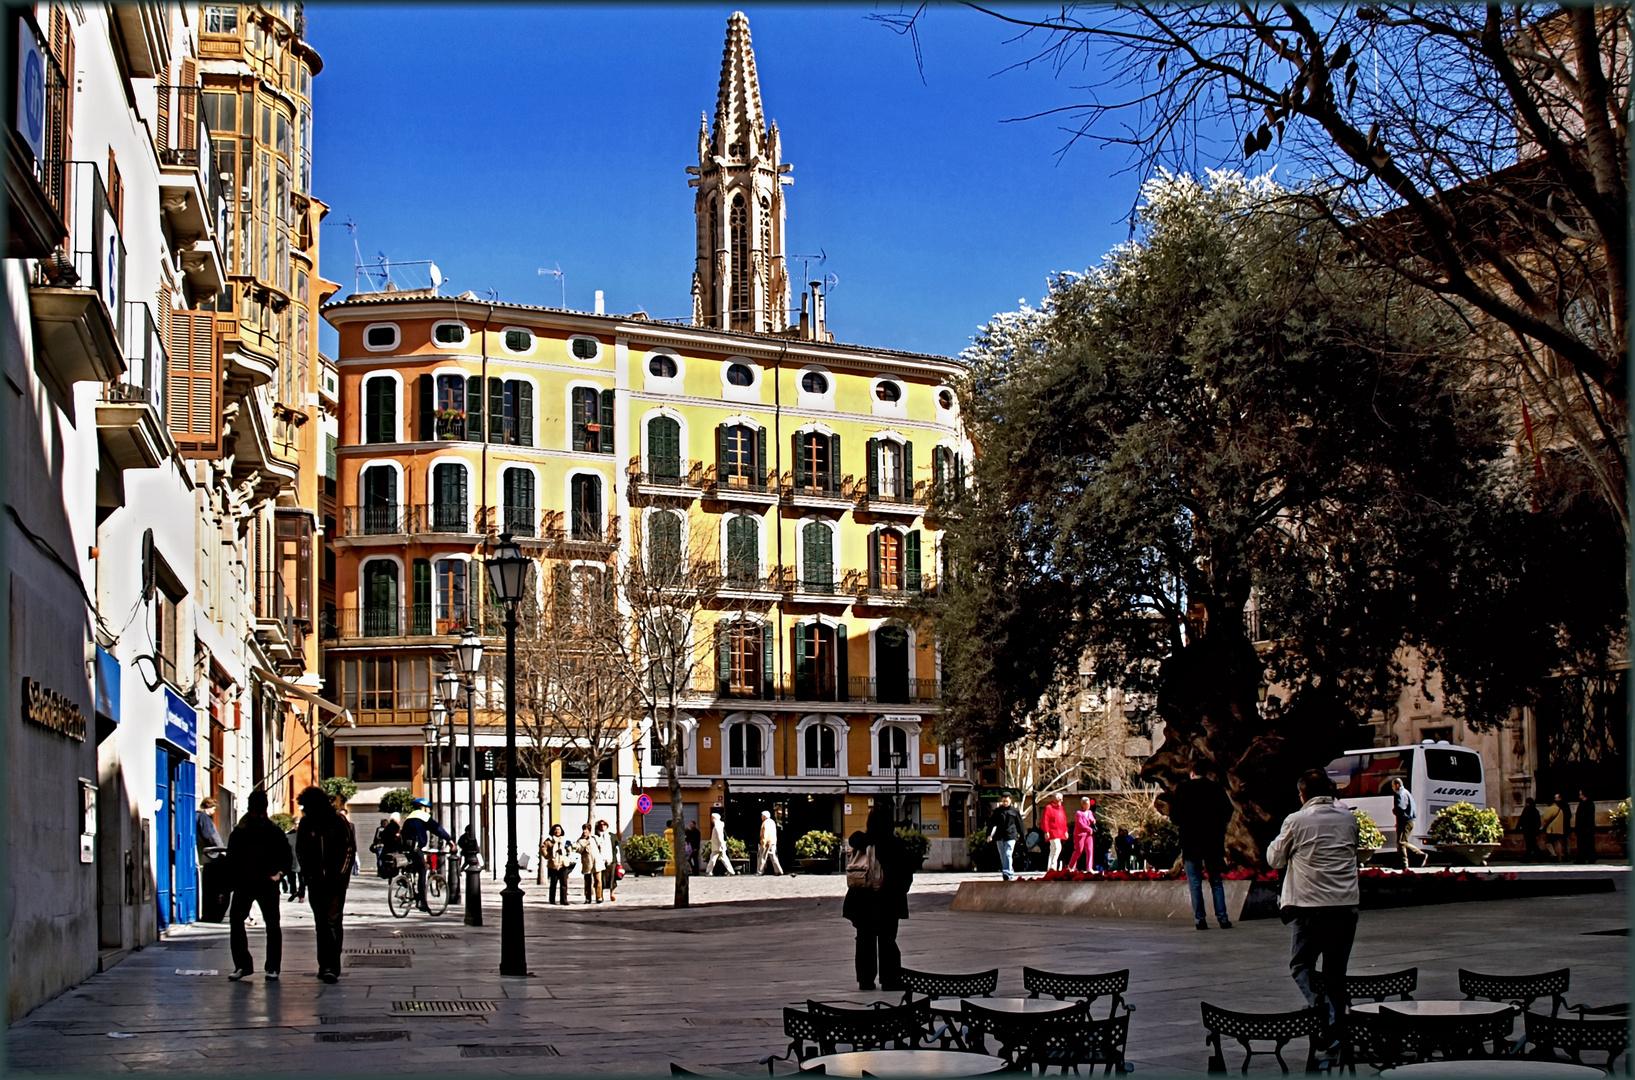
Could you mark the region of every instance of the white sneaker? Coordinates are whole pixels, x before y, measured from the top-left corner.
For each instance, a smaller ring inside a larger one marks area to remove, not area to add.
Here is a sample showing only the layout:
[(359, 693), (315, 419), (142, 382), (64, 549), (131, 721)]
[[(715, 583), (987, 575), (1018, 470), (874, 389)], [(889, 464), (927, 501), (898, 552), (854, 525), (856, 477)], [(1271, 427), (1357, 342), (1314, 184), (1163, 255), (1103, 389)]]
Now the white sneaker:
[(235, 969), (228, 977), (229, 981), (239, 981), (247, 977), (252, 974), (249, 970), (243, 969)]
[(278, 981), (280, 977), (280, 973), (277, 971), (270, 970), (265, 973), (264, 977), (266, 981)]

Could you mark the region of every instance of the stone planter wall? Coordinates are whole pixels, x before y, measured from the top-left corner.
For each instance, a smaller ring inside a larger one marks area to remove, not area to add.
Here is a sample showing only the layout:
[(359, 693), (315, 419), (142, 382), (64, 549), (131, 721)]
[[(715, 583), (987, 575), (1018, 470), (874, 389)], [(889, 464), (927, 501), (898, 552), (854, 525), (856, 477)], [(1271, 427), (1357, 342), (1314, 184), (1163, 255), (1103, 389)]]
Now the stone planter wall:
[[(1026, 881), (971, 881), (960, 884), (951, 910), (1033, 915), (1059, 915), (1193, 921), (1193, 915), (1186, 880), (1159, 881), (1062, 882)], [(1252, 882), (1245, 880), (1224, 881), (1228, 911), (1235, 919), (1258, 917), (1248, 910)], [(1214, 917), (1212, 896), (1205, 882), (1205, 907), (1211, 921)]]

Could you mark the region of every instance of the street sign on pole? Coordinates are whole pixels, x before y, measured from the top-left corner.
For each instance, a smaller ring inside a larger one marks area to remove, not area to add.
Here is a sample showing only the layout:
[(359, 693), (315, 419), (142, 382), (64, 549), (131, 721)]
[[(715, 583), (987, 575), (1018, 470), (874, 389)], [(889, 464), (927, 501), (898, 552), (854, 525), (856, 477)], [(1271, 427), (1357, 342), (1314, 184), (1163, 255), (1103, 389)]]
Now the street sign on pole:
[(653, 803), (651, 797), (645, 793), (638, 797), (636, 804), (636, 808), (638, 812), (644, 815), (650, 813), (653, 807)]

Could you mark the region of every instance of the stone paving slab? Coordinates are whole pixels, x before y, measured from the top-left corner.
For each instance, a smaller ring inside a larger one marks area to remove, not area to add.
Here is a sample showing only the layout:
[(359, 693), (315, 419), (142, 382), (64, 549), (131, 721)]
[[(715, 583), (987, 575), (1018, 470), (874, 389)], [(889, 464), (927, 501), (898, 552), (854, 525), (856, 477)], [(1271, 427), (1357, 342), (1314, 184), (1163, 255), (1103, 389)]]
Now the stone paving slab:
[[(812, 999), (866, 1001), (851, 973), (853, 931), (839, 916), (843, 877), (697, 879), (692, 909), (668, 909), (672, 879), (628, 879), (615, 903), (554, 907), (543, 904), (544, 888), (525, 884), (529, 979), (498, 976), (498, 884), (485, 881), (485, 927), (465, 928), (456, 909), (440, 919), (389, 917), (378, 879), (358, 878), (349, 898), (346, 950), (401, 950), (408, 961), (407, 968), (347, 967), (337, 986), (317, 982), (311, 916), (305, 906), (284, 906), (284, 978), (227, 983), (226, 926), (185, 926), (11, 1025), (5, 1043), (8, 1074), (309, 1072), (321, 1076), (399, 1073), (510, 1075), (666, 1074), (671, 1061), (708, 1071), (764, 1076), (759, 1058), (784, 1050), (780, 1009)], [(1131, 970), (1130, 1060), (1146, 1072), (1203, 1072), (1206, 1059), (1197, 1005), (1203, 999), (1248, 1009), (1294, 1009), (1300, 997), (1287, 976), (1288, 930), (1274, 919), (1201, 933), (1182, 923), (958, 912), (949, 909), (957, 885), (980, 875), (920, 875), (899, 940), (908, 965), (946, 971), (1001, 968), (1000, 994), (1020, 994), (1022, 965), (1067, 971)], [(1499, 972), (1573, 968), (1571, 1000), (1598, 1003), (1626, 999), (1625, 939), (1595, 934), (1629, 925), (1622, 893), (1365, 912), (1352, 965), (1357, 972), (1420, 966), (1420, 999), (1456, 996), (1457, 967)], [(393, 1011), (394, 1001), (495, 1001), (492, 1012), (414, 1014)], [(176, 976), (176, 968), (217, 967), (221, 978)], [(260, 954), (261, 932), (251, 928), (252, 950)], [(109, 1039), (110, 1030), (136, 1034), (134, 1039)], [(389, 1041), (329, 1040), (349, 1035)]]

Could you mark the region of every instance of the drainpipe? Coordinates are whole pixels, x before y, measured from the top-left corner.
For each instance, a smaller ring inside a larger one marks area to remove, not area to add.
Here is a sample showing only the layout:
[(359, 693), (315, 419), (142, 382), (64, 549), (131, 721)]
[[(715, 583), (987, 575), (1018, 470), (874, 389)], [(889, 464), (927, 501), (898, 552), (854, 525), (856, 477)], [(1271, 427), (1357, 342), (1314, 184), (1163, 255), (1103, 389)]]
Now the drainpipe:
[[(776, 486), (781, 484), (781, 364), (788, 347), (785, 340), (774, 362), (774, 433), (773, 440), (774, 466), (773, 481)], [(777, 565), (780, 569), (784, 566), (783, 547), (784, 525), (781, 500), (781, 486), (779, 486), (780, 498), (774, 503), (775, 543)], [(785, 637), (784, 630), (785, 602), (780, 598), (777, 607), (777, 653), (779, 660), (780, 674), (788, 674), (789, 668), (783, 653)], [(776, 698), (782, 699), (784, 695), (780, 685)], [(787, 736), (786, 732), (784, 756), (787, 760)]]

